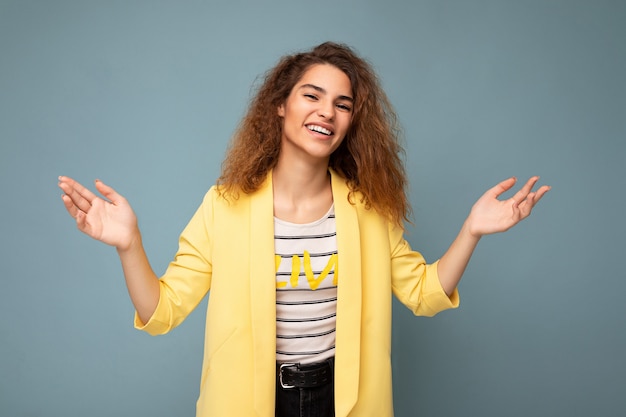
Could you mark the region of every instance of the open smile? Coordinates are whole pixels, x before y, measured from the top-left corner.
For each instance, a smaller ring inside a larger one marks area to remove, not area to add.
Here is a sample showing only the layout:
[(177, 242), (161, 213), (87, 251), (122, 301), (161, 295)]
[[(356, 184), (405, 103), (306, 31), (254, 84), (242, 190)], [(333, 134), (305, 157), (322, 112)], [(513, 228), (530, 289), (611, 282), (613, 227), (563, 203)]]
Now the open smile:
[(320, 133), (327, 136), (331, 136), (334, 132), (328, 129), (318, 125), (314, 124), (308, 124), (310, 125), (306, 125), (306, 128), (313, 132)]

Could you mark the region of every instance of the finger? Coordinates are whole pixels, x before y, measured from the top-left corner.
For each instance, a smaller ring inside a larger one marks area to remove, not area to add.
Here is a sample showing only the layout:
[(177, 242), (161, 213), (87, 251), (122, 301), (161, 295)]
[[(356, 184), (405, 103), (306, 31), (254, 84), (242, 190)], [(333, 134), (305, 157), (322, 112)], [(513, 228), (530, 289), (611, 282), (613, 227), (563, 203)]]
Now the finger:
[(529, 216), (534, 205), (534, 198), (537, 194), (534, 192), (530, 192), (523, 201), (521, 201), (518, 205), (519, 210), (521, 219), (523, 219)]
[(525, 200), (519, 204), (523, 218), (529, 216), (533, 208), (541, 199), (552, 187), (545, 185), (541, 187), (535, 192), (531, 192), (527, 195)]
[(527, 199), (527, 197), (536, 183), (539, 179), (538, 175), (529, 179), (524, 185), (512, 198), (517, 206)]
[(61, 186), (62, 190), (65, 192), (65, 196), (71, 201), (72, 206), (74, 206), (77, 210), (87, 212), (91, 207), (91, 202), (85, 198), (73, 188), (65, 187)]
[(95, 194), (78, 182), (68, 177), (59, 177), (59, 186), (72, 201), (76, 207), (80, 210), (87, 212), (91, 206), (93, 201), (98, 198)]
[(70, 189), (74, 190), (86, 199), (90, 201), (98, 197), (94, 193), (77, 181), (71, 178), (66, 176), (58, 176), (59, 183), (59, 187), (63, 189)]
[(91, 204), (94, 200), (98, 198), (99, 197), (86, 187), (84, 186), (80, 183), (74, 180), (72, 180), (68, 183), (72, 188), (76, 192), (83, 198)]
[(75, 219), (79, 210), (74, 204), (70, 197), (65, 194), (61, 196), (65, 207), (70, 216)]
[(90, 228), (88, 223), (87, 222), (87, 214), (81, 211), (78, 211), (75, 219), (76, 221), (77, 228), (82, 232), (87, 234), (90, 235), (90, 231), (89, 230)]
[(551, 186), (545, 185), (543, 186), (541, 186), (537, 191), (534, 200), (534, 204), (536, 204), (547, 192), (551, 190)]

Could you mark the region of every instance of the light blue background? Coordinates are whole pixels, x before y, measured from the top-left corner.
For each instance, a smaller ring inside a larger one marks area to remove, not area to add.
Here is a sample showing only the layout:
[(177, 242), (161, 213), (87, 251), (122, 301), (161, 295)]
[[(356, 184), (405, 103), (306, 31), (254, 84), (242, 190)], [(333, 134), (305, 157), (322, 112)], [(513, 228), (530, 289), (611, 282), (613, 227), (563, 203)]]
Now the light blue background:
[(178, 235), (218, 174), (226, 144), (244, 111), (255, 79), (287, 52), (305, 49), (328, 39), (348, 43), (372, 62), (401, 118), (405, 131), (415, 226), (408, 229), (407, 239), (432, 262), (447, 249), (476, 198), (487, 188), (512, 174), (522, 179), (535, 174), (554, 187), (530, 218), (509, 233), (484, 238), (461, 284), (462, 307), (431, 319), (415, 318), (396, 302), (393, 341), (395, 407), (397, 416), (616, 416), (626, 410), (626, 275), (622, 266), (625, 257), (626, 99), (626, 1), (293, 1), (0, 1), (0, 268), (0, 416), (193, 416), (200, 378), (205, 303), (169, 336), (154, 338), (132, 329), (132, 311), (115, 251), (80, 234), (63, 208), (55, 178), (63, 173), (89, 184), (97, 177), (117, 187), (135, 207), (155, 271), (162, 272), (176, 249)]

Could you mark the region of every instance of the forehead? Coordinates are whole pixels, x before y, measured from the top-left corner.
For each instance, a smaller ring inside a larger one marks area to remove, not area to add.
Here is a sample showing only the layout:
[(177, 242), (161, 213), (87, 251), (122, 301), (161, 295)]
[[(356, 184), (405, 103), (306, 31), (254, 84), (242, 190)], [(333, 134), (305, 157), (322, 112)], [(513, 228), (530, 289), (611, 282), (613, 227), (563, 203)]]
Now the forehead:
[(352, 97), (352, 89), (349, 77), (340, 69), (330, 64), (316, 64), (307, 69), (294, 87), (294, 90), (306, 85), (313, 85), (324, 89), (327, 93), (332, 95)]

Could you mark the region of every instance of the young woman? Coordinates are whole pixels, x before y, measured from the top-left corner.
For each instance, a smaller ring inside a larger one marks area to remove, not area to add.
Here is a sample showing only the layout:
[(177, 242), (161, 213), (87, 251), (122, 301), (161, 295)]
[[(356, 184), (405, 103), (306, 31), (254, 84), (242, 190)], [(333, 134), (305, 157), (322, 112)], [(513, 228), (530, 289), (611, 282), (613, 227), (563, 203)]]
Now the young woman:
[(457, 238), (439, 261), (429, 265), (403, 238), (403, 224), (409, 213), (395, 115), (370, 66), (346, 46), (327, 42), (307, 52), (286, 56), (269, 72), (237, 131), (223, 165), (222, 174), (180, 236), (179, 251), (160, 280), (150, 267), (133, 211), (126, 200), (99, 180), (94, 184), (102, 199), (69, 177), (59, 177), (65, 207), (83, 233), (117, 248), (132, 301), (136, 309), (135, 326), (152, 334), (163, 334), (180, 324), (210, 290), (200, 395), (197, 405), (197, 416), (392, 416), (390, 348), (392, 293), (416, 314), (429, 316), (458, 305), (457, 285), (480, 238), (486, 234), (505, 231), (526, 217), (550, 187), (531, 191), (539, 178), (533, 177), (511, 198), (499, 201), (497, 197), (514, 186), (515, 178), (507, 179), (486, 192), (473, 207)]

